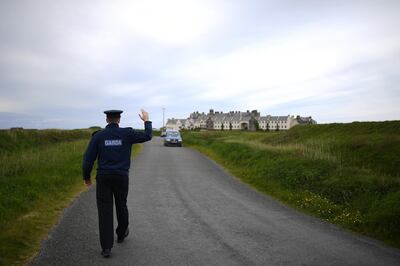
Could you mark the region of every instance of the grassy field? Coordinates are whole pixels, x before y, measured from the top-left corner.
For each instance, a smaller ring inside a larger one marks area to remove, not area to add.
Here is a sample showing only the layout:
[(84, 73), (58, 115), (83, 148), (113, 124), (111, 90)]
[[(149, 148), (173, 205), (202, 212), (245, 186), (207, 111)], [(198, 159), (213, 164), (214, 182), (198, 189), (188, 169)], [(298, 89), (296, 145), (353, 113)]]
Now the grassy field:
[(198, 132), (184, 132), (184, 145), (195, 148), (206, 154), (221, 164), (234, 175), (257, 189), (278, 199), (298, 209), (349, 229), (384, 241), (400, 248), (400, 121), (376, 122), (298, 126), (286, 132), (234, 132), (230, 131)]
[[(39, 250), (41, 241), (46, 237), (48, 231), (57, 221), (62, 211), (71, 201), (78, 194), (86, 189), (83, 183), (81, 175), (81, 166), (83, 154), (88, 142), (92, 130), (20, 130), (14, 131), (0, 130), (0, 229), (0, 265), (23, 265)], [(134, 154), (139, 151), (141, 145), (135, 145)]]

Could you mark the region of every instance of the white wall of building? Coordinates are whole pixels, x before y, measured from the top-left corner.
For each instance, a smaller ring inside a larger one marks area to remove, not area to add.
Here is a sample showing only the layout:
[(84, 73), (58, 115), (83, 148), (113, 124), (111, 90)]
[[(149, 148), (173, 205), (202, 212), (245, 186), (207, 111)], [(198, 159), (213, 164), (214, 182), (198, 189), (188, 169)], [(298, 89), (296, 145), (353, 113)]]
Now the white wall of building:
[[(280, 130), (287, 130), (295, 126), (299, 123), (294, 116), (287, 115), (289, 116), (270, 116), (258, 117), (256, 118), (259, 124), (259, 128), (262, 130), (267, 130), (267, 127), (272, 131), (279, 129)], [(199, 128), (207, 129), (207, 120), (202, 118), (196, 119), (190, 118), (188, 119), (172, 119), (167, 122), (166, 127), (168, 129), (174, 130), (189, 129), (187, 130)], [(230, 123), (232, 126), (232, 130), (242, 130), (242, 124), (245, 123), (249, 129), (249, 121), (245, 120), (241, 120), (241, 121), (230, 118), (230, 120), (224, 120), (222, 121), (219, 119), (213, 122), (213, 130), (221, 130), (223, 125), (224, 130), (230, 130)]]

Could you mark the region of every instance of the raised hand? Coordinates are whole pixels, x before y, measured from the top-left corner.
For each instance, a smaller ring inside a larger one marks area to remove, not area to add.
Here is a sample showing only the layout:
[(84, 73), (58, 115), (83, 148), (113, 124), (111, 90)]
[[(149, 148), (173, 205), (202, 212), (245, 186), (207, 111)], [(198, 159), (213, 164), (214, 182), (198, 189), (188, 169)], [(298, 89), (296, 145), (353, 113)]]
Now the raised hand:
[(144, 122), (149, 121), (149, 116), (148, 112), (144, 111), (146, 110), (141, 109), (141, 114), (139, 114), (140, 119), (144, 121)]

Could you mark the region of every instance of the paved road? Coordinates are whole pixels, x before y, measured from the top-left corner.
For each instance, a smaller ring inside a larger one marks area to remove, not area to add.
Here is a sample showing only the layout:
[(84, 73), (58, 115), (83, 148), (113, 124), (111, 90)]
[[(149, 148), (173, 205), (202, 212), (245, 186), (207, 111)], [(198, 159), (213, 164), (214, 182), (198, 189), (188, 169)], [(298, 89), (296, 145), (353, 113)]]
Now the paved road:
[(122, 245), (115, 243), (111, 259), (101, 258), (97, 227), (97, 213), (94, 188), (84, 193), (66, 210), (59, 224), (52, 230), (41, 251), (34, 261), (35, 265), (400, 265), (400, 250), (387, 247), (376, 241), (349, 233), (311, 217), (299, 213), (271, 199), (256, 192), (236, 180), (217, 165), (197, 152), (186, 148), (163, 147), (160, 138), (155, 138), (150, 142), (145, 144), (143, 151), (134, 161), (131, 173), (128, 206), (130, 210), (131, 234)]

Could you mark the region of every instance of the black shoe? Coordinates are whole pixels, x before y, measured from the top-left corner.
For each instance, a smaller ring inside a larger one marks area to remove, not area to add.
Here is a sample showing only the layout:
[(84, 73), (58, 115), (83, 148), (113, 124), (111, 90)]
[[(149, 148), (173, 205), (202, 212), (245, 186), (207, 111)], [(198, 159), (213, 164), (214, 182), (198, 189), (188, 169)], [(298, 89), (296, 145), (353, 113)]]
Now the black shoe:
[(103, 249), (101, 253), (101, 255), (105, 258), (106, 258), (110, 257), (111, 253), (111, 249)]
[(117, 241), (118, 243), (122, 243), (124, 240), (129, 234), (129, 228), (127, 228), (124, 235), (122, 236), (118, 236)]

